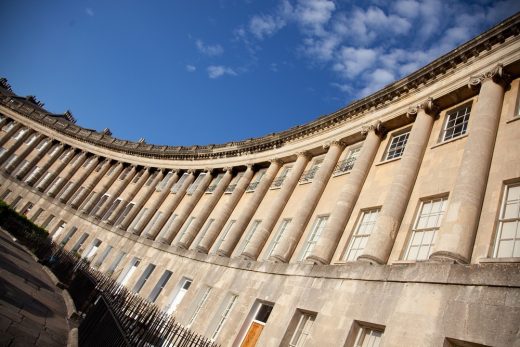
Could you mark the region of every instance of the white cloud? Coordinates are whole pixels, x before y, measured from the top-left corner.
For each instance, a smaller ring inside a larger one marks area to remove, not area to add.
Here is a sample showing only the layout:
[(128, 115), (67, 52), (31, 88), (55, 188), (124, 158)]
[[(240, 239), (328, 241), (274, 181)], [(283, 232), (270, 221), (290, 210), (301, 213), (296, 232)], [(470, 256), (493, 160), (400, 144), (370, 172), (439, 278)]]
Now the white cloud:
[(324, 26), (329, 22), (336, 7), (333, 1), (325, 0), (300, 0), (297, 6), (294, 14), (295, 18), (304, 28), (304, 29), (315, 35), (325, 35)]
[(221, 77), (225, 75), (229, 75), (236, 76), (237, 74), (232, 68), (224, 66), (218, 65), (212, 65), (207, 68), (207, 70), (209, 78), (215, 79)]
[(358, 48), (350, 47), (343, 47), (340, 52), (333, 67), (333, 69), (341, 74), (345, 79), (352, 79), (364, 71), (370, 68), (376, 61), (378, 52), (373, 49)]
[(196, 71), (196, 66), (188, 64), (188, 65), (185, 66), (186, 71), (191, 72), (192, 72)]
[[(413, 72), (466, 41), (489, 26), (520, 10), (520, 2), (513, 0), (483, 0), (472, 2), (453, 0), (449, 2), (438, 0), (397, 0), (393, 2), (374, 0), (353, 5), (349, 2), (341, 2), (329, 0), (285, 0), (271, 12), (253, 16), (245, 27), (239, 27), (234, 33), (236, 40), (244, 43), (247, 48), (254, 53), (261, 49), (261, 41), (276, 34), (280, 30), (287, 26), (296, 25), (300, 35), (296, 49), (308, 58), (313, 67), (327, 67), (336, 73), (335, 81), (329, 84), (345, 93), (357, 96), (365, 96), (406, 75)], [(226, 73), (221, 70), (215, 70), (218, 77)]]
[(85, 8), (85, 13), (89, 16), (94, 16), (95, 14), (92, 8)]
[(272, 35), (280, 29), (284, 27), (286, 23), (284, 19), (270, 15), (259, 15), (252, 17), (249, 23), (249, 29), (256, 38), (261, 39)]
[(197, 49), (202, 53), (209, 56), (218, 56), (224, 53), (224, 51), (223, 47), (219, 44), (211, 45), (207, 45), (201, 40), (196, 40), (195, 44), (196, 44)]
[(365, 87), (359, 92), (358, 96), (362, 97), (374, 92), (391, 83), (395, 80), (395, 76), (391, 71), (384, 69), (378, 68), (371, 72), (365, 79), (366, 80)]
[(394, 1), (393, 7), (396, 12), (400, 15), (407, 18), (414, 18), (418, 16), (419, 14), (420, 3), (418, 1), (412, 0), (399, 0), (395, 2)]

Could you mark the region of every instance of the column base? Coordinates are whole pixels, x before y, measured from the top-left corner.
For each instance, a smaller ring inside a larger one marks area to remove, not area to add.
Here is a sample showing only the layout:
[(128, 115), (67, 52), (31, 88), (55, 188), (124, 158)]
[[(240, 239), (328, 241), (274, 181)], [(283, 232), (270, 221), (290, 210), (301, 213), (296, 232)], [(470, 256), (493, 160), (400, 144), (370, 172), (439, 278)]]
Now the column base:
[(306, 262), (310, 262), (317, 265), (328, 265), (329, 263), (330, 262), (318, 256), (314, 255), (309, 255), (305, 260)]
[(169, 240), (168, 240), (164, 238), (160, 238), (156, 241), (159, 243), (167, 245), (171, 245), (170, 244)]
[(357, 258), (357, 261), (362, 262), (367, 262), (371, 264), (380, 265), (385, 265), (386, 263), (386, 262), (374, 256), (368, 255), (362, 255)]
[(206, 254), (208, 253), (208, 251), (205, 247), (197, 246), (195, 249), (195, 251)]
[(217, 250), (216, 254), (220, 256), (226, 257), (230, 257), (229, 256), (226, 252), (221, 250)]
[(273, 255), (269, 257), (268, 260), (269, 261), (276, 263), (287, 263), (287, 261), (282, 257), (277, 255)]
[(432, 253), (429, 258), (430, 261), (435, 262), (451, 263), (464, 264), (469, 264), (469, 260), (461, 255), (447, 251), (438, 251), (433, 253)]
[(186, 243), (178, 242), (177, 242), (176, 246), (182, 249), (183, 249), (187, 250), (188, 248), (187, 244)]
[(245, 260), (252, 261), (256, 261), (256, 257), (248, 252), (242, 252), (244, 253), (240, 254), (240, 257)]

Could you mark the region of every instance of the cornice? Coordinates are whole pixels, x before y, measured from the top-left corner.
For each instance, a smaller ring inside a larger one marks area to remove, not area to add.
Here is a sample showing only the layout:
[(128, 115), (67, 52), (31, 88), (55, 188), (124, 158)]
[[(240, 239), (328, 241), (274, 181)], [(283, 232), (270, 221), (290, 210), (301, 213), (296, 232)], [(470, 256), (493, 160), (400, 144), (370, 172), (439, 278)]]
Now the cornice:
[(382, 108), (422, 88), (435, 82), (447, 74), (465, 64), (471, 59), (493, 49), (495, 45), (503, 43), (509, 38), (517, 36), (520, 31), (520, 13), (507, 19), (496, 26), (406, 77), (391, 84), (376, 93), (356, 101), (331, 114), (320, 117), (306, 124), (294, 127), (287, 130), (257, 138), (220, 144), (185, 146), (172, 146), (148, 144), (144, 141), (133, 142), (112, 137), (109, 129), (99, 132), (81, 127), (75, 124), (75, 119), (69, 111), (62, 115), (51, 114), (43, 108), (43, 104), (32, 96), (24, 98), (14, 94), (6, 79), (0, 79), (0, 104), (51, 129), (77, 140), (124, 154), (155, 159), (182, 160), (201, 160), (234, 157), (267, 151), (279, 148), (289, 143), (303, 139), (339, 126), (348, 121), (362, 117), (366, 114)]

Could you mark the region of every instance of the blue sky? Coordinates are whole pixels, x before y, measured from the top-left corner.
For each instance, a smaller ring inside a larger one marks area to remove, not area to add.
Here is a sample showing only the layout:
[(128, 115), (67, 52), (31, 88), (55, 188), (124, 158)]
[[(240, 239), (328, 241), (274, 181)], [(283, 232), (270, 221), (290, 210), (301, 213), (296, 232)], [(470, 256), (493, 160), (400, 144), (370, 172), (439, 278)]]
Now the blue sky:
[(84, 0), (43, 1), (3, 0), (0, 4), (0, 29), (3, 34), (1, 42), (0, 75), (7, 78), (19, 95), (36, 95), (51, 112), (62, 113), (69, 108), (82, 126), (98, 130), (109, 127), (117, 138), (136, 140), (143, 136), (148, 143), (178, 145), (221, 143), (261, 136), (305, 123), (322, 115), (330, 113), (412, 72), (520, 10), (520, 1), (440, 1), (434, 0), (362, 1), (295, 0), (269, 1), (208, 0), (204, 1)]

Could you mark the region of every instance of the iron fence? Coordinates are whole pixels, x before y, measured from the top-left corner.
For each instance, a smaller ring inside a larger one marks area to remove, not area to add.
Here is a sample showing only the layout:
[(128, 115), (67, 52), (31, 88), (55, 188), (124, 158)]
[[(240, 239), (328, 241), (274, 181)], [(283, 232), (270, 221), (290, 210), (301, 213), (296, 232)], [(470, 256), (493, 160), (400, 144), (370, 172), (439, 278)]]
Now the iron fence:
[(74, 253), (67, 251), (53, 243), (38, 250), (42, 258), (42, 262), (50, 268), (61, 282), (62, 286), (67, 288), (75, 304), (78, 311), (79, 334), (78, 338), (79, 346), (147, 346), (218, 347), (215, 342), (203, 336), (196, 334), (176, 321), (174, 317), (161, 310), (158, 306), (137, 294), (132, 292), (107, 275), (92, 268), (89, 263), (79, 257)]

